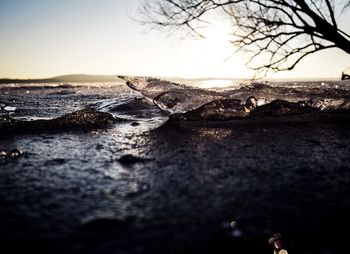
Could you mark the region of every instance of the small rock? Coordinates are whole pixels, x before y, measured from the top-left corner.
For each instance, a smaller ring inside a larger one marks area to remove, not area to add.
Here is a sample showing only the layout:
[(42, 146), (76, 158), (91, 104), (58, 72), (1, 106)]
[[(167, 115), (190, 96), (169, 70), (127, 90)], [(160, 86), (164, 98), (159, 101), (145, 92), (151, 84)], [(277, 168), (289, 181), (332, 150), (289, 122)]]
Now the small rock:
[(141, 124), (138, 122), (133, 122), (132, 121), (131, 126), (139, 126)]

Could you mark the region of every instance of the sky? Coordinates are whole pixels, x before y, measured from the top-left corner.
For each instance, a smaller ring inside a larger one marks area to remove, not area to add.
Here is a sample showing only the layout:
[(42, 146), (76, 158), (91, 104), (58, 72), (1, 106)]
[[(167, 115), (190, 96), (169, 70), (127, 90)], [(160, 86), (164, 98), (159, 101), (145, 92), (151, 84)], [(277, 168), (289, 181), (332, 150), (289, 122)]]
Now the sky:
[[(245, 66), (247, 56), (242, 53), (232, 55), (234, 49), (228, 40), (227, 32), (228, 28), (226, 24), (217, 23), (205, 31), (206, 39), (201, 40), (176, 34), (171, 36), (168, 32), (151, 30), (140, 24), (133, 19), (137, 13), (141, 0), (9, 0), (0, 0), (0, 78), (46, 78), (60, 75), (71, 74), (137, 75), (171, 77), (194, 78), (214, 77), (221, 78), (251, 78), (254, 73)], [(350, 56), (338, 49), (332, 49), (312, 55), (301, 62), (293, 71), (274, 74), (270, 78), (338, 78), (342, 70), (350, 67)]]

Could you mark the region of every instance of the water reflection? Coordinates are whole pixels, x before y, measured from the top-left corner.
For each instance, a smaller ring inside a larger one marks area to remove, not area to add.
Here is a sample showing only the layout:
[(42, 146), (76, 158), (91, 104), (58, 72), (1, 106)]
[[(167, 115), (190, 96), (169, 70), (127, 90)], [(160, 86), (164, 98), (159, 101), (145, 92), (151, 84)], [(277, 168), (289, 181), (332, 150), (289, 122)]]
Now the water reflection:
[(221, 79), (217, 80), (213, 79), (214, 80), (203, 80), (199, 82), (196, 86), (199, 88), (207, 89), (210, 88), (229, 88), (238, 87), (240, 82), (236, 80), (225, 80)]

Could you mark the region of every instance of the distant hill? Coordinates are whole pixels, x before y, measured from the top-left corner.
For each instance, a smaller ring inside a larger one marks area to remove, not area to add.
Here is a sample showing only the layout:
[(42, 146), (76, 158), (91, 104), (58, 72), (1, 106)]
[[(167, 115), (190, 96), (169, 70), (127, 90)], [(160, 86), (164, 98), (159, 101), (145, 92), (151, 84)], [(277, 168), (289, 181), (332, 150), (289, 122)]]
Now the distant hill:
[[(98, 75), (76, 74), (72, 74), (70, 75), (65, 75), (44, 79), (0, 79), (0, 84), (17, 83), (77, 83), (82, 82), (86, 83), (91, 82), (124, 82), (115, 75)], [(189, 78), (167, 77), (156, 77), (158, 78), (167, 80), (179, 83), (186, 83), (189, 81), (194, 82), (198, 82), (212, 80), (221, 80), (244, 81), (252, 81), (249, 79), (245, 79), (223, 78), (216, 77), (198, 78)], [(290, 82), (295, 81), (293, 82), (312, 81), (336, 81), (341, 79), (339, 78), (291, 78), (287, 79), (266, 79), (270, 81)]]
[(74, 74), (70, 75), (65, 75), (44, 79), (0, 79), (0, 83), (57, 83), (62, 82), (60, 83), (77, 82), (117, 82), (122, 80), (115, 75), (95, 75), (77, 74)]

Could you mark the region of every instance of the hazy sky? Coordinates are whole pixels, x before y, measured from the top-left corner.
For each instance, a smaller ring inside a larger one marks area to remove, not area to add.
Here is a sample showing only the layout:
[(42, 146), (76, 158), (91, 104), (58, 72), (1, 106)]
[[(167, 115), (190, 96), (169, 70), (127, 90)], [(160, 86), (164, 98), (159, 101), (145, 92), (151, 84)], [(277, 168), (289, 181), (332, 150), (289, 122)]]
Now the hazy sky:
[[(0, 0), (0, 77), (17, 78), (38, 78), (77, 73), (98, 74), (124, 74), (135, 75), (183, 77), (220, 77), (247, 78), (251, 77), (252, 72), (244, 66), (245, 56), (237, 54), (225, 61), (227, 57), (231, 55), (234, 50), (227, 40), (226, 31), (227, 27), (220, 24), (207, 30), (207, 40), (197, 40), (192, 38), (182, 39), (178, 36), (169, 36), (165, 32), (151, 31), (135, 22), (130, 18), (136, 13), (140, 0)], [(329, 50), (314, 55), (304, 60), (294, 71), (281, 73), (271, 77), (283, 77), (322, 78), (339, 77), (342, 70), (350, 66), (350, 56), (340, 50)]]

